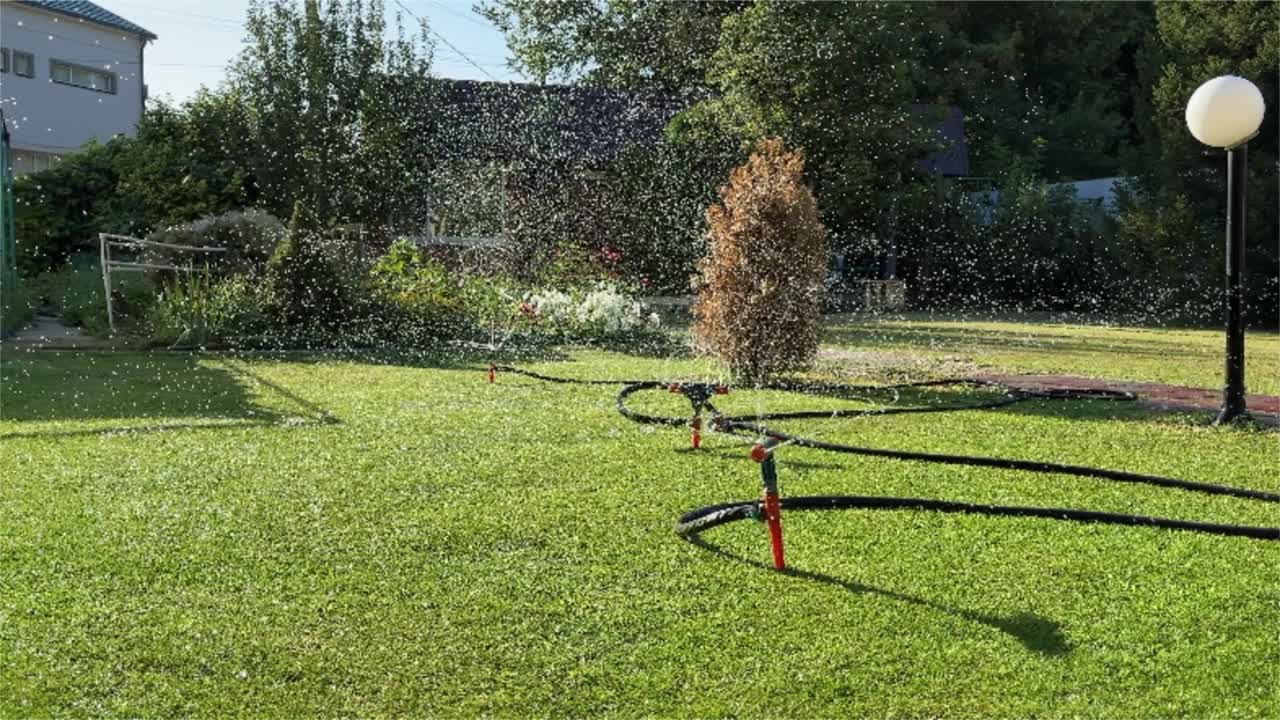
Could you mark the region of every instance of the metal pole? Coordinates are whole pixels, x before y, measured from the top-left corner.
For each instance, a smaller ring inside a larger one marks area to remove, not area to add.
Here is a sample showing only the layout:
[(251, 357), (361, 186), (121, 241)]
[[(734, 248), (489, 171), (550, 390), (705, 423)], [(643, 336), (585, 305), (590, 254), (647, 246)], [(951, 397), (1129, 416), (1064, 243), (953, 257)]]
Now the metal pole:
[(107, 314), (110, 332), (113, 336), (115, 332), (114, 317), (112, 303), (112, 289), (110, 275), (110, 258), (109, 241), (105, 234), (100, 233), (100, 260), (102, 267)]
[(1242, 281), (1245, 258), (1245, 225), (1247, 165), (1247, 145), (1243, 143), (1227, 152), (1228, 185), (1226, 280), (1227, 309), (1226, 328), (1225, 382), (1222, 407), (1215, 424), (1229, 423), (1242, 416), (1247, 416), (1244, 379), (1245, 345), (1243, 318), (1244, 295)]

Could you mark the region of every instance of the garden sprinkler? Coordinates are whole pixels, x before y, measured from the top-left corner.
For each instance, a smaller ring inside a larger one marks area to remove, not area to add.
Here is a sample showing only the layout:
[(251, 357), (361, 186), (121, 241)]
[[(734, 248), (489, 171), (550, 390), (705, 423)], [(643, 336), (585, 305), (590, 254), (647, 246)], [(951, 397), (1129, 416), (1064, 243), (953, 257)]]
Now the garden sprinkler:
[(774, 568), (778, 570), (785, 570), (782, 533), (780, 517), (780, 503), (776, 468), (773, 453), (779, 443), (775, 438), (766, 436), (750, 450), (750, 457), (761, 465), (762, 479), (762, 497), (760, 507), (760, 518), (768, 525)]
[(702, 423), (702, 410), (707, 409), (715, 415), (719, 414), (709, 402), (711, 395), (723, 395), (728, 394), (729, 390), (726, 386), (709, 383), (671, 383), (668, 387), (668, 392), (683, 394), (690, 402), (692, 406), (692, 413), (689, 423), (691, 430), (691, 448), (700, 449)]
[(491, 384), (495, 383), (496, 368), (493, 363), (489, 363), (487, 375), (488, 383)]

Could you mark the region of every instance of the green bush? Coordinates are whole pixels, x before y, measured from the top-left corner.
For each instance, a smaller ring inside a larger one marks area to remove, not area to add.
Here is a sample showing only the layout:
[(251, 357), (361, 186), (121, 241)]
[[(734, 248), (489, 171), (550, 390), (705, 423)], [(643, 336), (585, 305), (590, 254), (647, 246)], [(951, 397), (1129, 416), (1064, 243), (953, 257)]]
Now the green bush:
[(35, 314), (39, 303), (39, 297), (36, 289), (29, 286), (19, 285), (17, 288), (5, 291), (0, 299), (0, 337), (6, 336), (25, 326)]
[[(32, 290), (41, 301), (53, 307), (64, 324), (82, 328), (89, 334), (103, 336), (110, 332), (106, 308), (105, 291), (100, 265), (95, 258), (79, 255), (56, 271), (42, 274), (31, 281)], [(155, 299), (155, 286), (139, 273), (115, 273), (112, 278), (114, 311), (118, 330), (127, 331), (133, 329), (145, 318), (147, 310)]]
[(285, 325), (310, 327), (319, 329), (339, 327), (346, 316), (348, 308), (347, 284), (342, 281), (330, 259), (325, 254), (323, 229), (318, 219), (301, 202), (297, 202), (287, 230), (268, 262), (265, 276), (270, 305), (277, 320)]
[[(278, 219), (263, 210), (249, 209), (231, 211), (218, 215), (209, 216), (193, 222), (152, 233), (147, 239), (152, 241), (184, 246), (224, 248), (226, 253), (194, 253), (162, 248), (149, 248), (141, 255), (144, 263), (179, 266), (196, 265), (207, 262), (217, 275), (227, 276), (237, 274), (261, 272), (284, 235), (285, 229)], [(153, 274), (153, 278), (167, 276)]]
[(239, 275), (219, 279), (208, 271), (177, 278), (163, 289), (150, 309), (147, 320), (149, 338), (154, 344), (206, 346), (264, 332), (267, 328), (267, 321), (257, 284), (251, 276)]
[(117, 137), (104, 145), (91, 142), (45, 171), (17, 178), (14, 183), (15, 229), (19, 267), (24, 274), (33, 276), (60, 267), (82, 248), (97, 242), (97, 232), (129, 233), (135, 229), (127, 219), (130, 214), (121, 204), (107, 201), (115, 194), (118, 182), (117, 166), (121, 156), (131, 148), (133, 140)]
[[(468, 313), (466, 298), (467, 281), (453, 277), (442, 263), (427, 257), (407, 240), (397, 240), (369, 271), (370, 303), (362, 323), (364, 332), (381, 341), (417, 347), (462, 336), (474, 327)], [(483, 313), (489, 298), (485, 298), (476, 307), (477, 316)], [(483, 295), (478, 291), (474, 291), (477, 300)]]

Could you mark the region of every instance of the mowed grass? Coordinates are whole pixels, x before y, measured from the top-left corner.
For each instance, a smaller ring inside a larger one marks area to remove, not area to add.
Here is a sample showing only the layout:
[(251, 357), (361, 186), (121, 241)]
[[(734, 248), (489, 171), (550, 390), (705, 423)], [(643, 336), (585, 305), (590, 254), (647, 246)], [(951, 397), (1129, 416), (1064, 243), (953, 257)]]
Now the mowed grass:
[[(916, 314), (898, 317), (834, 316), (828, 320), (827, 347), (870, 351), (872, 363), (877, 352), (890, 354), (880, 362), (899, 360), (895, 354), (908, 354), (906, 360), (978, 365), (983, 370), (1002, 372), (1066, 374), (1217, 389), (1223, 385), (1224, 331), (1216, 330), (1138, 328), (1109, 325), (1033, 322), (1008, 319), (962, 320)], [(1273, 332), (1249, 332), (1246, 336), (1246, 385), (1249, 393), (1280, 394), (1280, 335)]]
[[(478, 370), (429, 364), (131, 354), (7, 353), (0, 399), (0, 716), (744, 716), (1277, 716), (1276, 668), (1280, 663), (1280, 543), (1144, 529), (914, 512), (791, 513), (783, 517), (791, 574), (771, 572), (764, 528), (745, 522), (706, 532), (704, 547), (681, 541), (670, 530), (679, 513), (703, 505), (756, 496), (760, 472), (737, 439), (710, 437), (703, 452), (689, 452), (687, 432), (634, 425), (615, 413), (612, 387), (550, 385), (507, 374), (490, 386)], [(1114, 403), (1040, 402), (1000, 410), (788, 424), (813, 436), (863, 445), (1073, 462), (1272, 490), (1280, 489), (1277, 434), (1206, 426), (1204, 415), (1156, 414)], [(1092, 508), (1222, 522), (1280, 525), (1280, 506), (1088, 479), (850, 457), (784, 447), (778, 457), (783, 493), (904, 495), (999, 503)], [(580, 377), (689, 377), (715, 372), (711, 363), (582, 351), (530, 369)], [(833, 400), (741, 392), (717, 401), (728, 412), (837, 405)], [(680, 397), (654, 392), (635, 401), (648, 412), (684, 413)], [(1132, 356), (1119, 346), (1111, 363), (1122, 368)]]

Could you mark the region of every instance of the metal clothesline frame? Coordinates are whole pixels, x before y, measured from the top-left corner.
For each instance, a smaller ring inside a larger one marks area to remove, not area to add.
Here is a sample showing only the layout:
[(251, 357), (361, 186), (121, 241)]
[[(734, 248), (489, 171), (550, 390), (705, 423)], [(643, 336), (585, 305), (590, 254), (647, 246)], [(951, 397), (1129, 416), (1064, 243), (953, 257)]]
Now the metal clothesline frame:
[(149, 269), (166, 270), (182, 272), (192, 272), (196, 269), (192, 265), (183, 266), (167, 265), (111, 260), (111, 247), (142, 249), (148, 247), (164, 248), (184, 252), (213, 253), (225, 253), (228, 249), (203, 246), (190, 246), (165, 243), (128, 236), (99, 232), (100, 254), (109, 327), (112, 334), (116, 332), (112, 294), (112, 284), (111, 275), (114, 269), (125, 272), (141, 272)]

